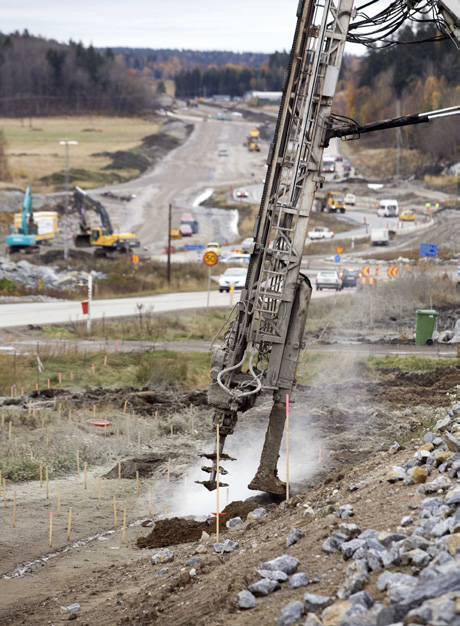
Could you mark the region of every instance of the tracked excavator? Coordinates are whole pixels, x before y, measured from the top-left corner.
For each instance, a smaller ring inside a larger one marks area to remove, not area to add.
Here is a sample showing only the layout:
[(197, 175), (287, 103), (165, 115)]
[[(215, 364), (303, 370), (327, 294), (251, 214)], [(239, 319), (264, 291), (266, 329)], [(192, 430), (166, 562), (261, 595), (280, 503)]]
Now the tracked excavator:
[[(139, 247), (140, 243), (135, 234), (131, 233), (116, 233), (113, 229), (108, 212), (102, 204), (92, 198), (84, 191), (80, 187), (76, 186), (73, 193), (75, 205), (79, 215), (80, 221), (80, 232), (74, 238), (75, 247), (95, 247), (95, 256), (114, 256), (118, 254), (129, 254), (133, 248)], [(91, 228), (87, 214), (87, 210), (94, 211), (100, 219), (101, 227), (97, 228)]]
[[(352, 0), (300, 0), (297, 11), (297, 23), (284, 83), (281, 103), (273, 140), (267, 160), (268, 169), (259, 211), (254, 224), (254, 245), (248, 270), (246, 285), (223, 333), (223, 344), (213, 346), (213, 351), (208, 403), (214, 410), (213, 423), (219, 426), (219, 440), (213, 453), (201, 455), (212, 462), (212, 466), (201, 468), (210, 475), (208, 480), (200, 481), (209, 491), (216, 489), (217, 460), (236, 460), (223, 453), (226, 437), (234, 432), (239, 414), (251, 409), (262, 391), (273, 392), (273, 402), (257, 473), (249, 484), (250, 489), (284, 495), (287, 488), (278, 476), (277, 465), (285, 425), (286, 398), (294, 387), (297, 364), (303, 344), (303, 336), (312, 289), (309, 278), (300, 272), (303, 249), (316, 190), (324, 180), (321, 175), (323, 149), (333, 136), (355, 136), (373, 129), (330, 115), (351, 18), (356, 16)], [(446, 11), (450, 19), (444, 18), (444, 36), (459, 39), (459, 0), (443, 0), (431, 3), (441, 22)], [(397, 0), (386, 7), (389, 19), (396, 9), (401, 13), (401, 25), (417, 4)], [(415, 116), (405, 116), (411, 119), (380, 122), (380, 129), (427, 121), (428, 116), (415, 122)], [(353, 31), (352, 41), (359, 41), (358, 35)], [(362, 35), (362, 43), (371, 39)], [(219, 473), (229, 473), (219, 466)]]

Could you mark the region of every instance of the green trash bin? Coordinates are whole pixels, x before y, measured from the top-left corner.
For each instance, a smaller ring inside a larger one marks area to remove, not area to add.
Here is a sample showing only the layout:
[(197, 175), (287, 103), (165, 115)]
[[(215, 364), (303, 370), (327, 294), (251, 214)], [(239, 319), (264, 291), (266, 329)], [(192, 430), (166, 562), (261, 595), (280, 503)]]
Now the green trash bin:
[(432, 337), (436, 322), (438, 312), (434, 310), (417, 310), (416, 335), (415, 341), (416, 345), (433, 345)]

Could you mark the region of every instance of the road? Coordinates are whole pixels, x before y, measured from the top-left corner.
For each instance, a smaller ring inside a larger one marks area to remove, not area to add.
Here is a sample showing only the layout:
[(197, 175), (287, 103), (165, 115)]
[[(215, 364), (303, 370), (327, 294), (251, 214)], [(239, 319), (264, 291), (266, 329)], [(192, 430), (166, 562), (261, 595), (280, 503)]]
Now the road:
[[(117, 299), (93, 300), (91, 307), (91, 318), (96, 319), (138, 315), (140, 304), (146, 310), (150, 310), (155, 313), (170, 312), (206, 308), (208, 295), (207, 291), (191, 292), (171, 293), (151, 296)], [(1, 305), (0, 328), (75, 322), (81, 322), (85, 319), (82, 314), (81, 303), (73, 301), (57, 301), (55, 302), (42, 302), (6, 304)], [(230, 294), (211, 291), (209, 301), (210, 307), (230, 307), (231, 302), (236, 303), (239, 294), (233, 294), (233, 300)], [(317, 299), (339, 295), (345, 292), (326, 291), (314, 292), (312, 298)]]
[[(67, 354), (77, 352), (84, 353), (105, 352), (110, 353), (119, 351), (129, 353), (140, 352), (147, 350), (165, 350), (188, 353), (194, 352), (205, 353), (210, 352), (210, 341), (133, 341), (93, 339), (43, 339), (39, 338), (39, 346), (45, 346), (53, 352)], [(307, 343), (305, 347), (307, 351), (324, 354), (344, 354), (383, 356), (422, 356), (426, 358), (447, 359), (452, 359), (456, 357), (456, 345), (437, 344), (433, 346), (399, 345), (379, 343), (343, 343), (325, 344)], [(14, 351), (18, 354), (28, 354), (35, 353), (37, 346), (37, 339), (15, 339), (12, 346), (6, 351), (10, 352)]]
[[(168, 205), (172, 205), (172, 227), (179, 227), (181, 212), (194, 212), (199, 220), (200, 232), (185, 243), (205, 243), (213, 239), (222, 243), (237, 237), (237, 213), (226, 210), (194, 206), (196, 198), (202, 194), (204, 189), (239, 184), (262, 174), (268, 146), (263, 143), (261, 153), (250, 153), (243, 144), (252, 126), (249, 122), (219, 121), (208, 117), (208, 113), (203, 109), (202, 116), (186, 117), (186, 121), (195, 120), (194, 129), (186, 142), (171, 152), (151, 171), (132, 181), (91, 191), (91, 195), (102, 200), (109, 208), (111, 200), (100, 196), (102, 192), (109, 191), (117, 195), (135, 195), (126, 207), (126, 213), (121, 223), (122, 229), (136, 232), (143, 246), (151, 253), (162, 252), (167, 241), (168, 217)], [(218, 148), (226, 148), (229, 156), (218, 156)]]

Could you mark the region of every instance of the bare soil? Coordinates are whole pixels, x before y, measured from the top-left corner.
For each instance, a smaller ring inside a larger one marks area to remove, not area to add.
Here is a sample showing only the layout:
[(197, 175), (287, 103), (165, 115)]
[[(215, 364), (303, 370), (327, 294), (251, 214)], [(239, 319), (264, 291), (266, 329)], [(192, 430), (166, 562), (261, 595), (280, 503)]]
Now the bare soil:
[[(0, 596), (0, 625), (56, 624), (71, 619), (85, 626), (147, 624), (193, 626), (272, 624), (285, 603), (302, 597), (304, 592), (335, 594), (347, 568), (339, 554), (325, 555), (321, 549), (322, 541), (338, 528), (339, 520), (327, 506), (351, 503), (356, 511), (353, 520), (363, 528), (395, 529), (403, 515), (407, 515), (416, 487), (390, 486), (384, 479), (388, 466), (403, 463), (420, 443), (422, 429), (437, 420), (437, 410), (448, 402), (446, 396), (460, 381), (460, 371), (454, 368), (436, 370), (427, 374), (406, 374), (396, 369), (377, 374), (375, 380), (364, 381), (359, 371), (350, 370), (349, 381), (330, 385), (326, 381), (298, 389), (291, 410), (291, 465), (293, 498), (278, 506), (262, 498), (269, 513), (260, 521), (249, 521), (224, 535), (238, 542), (240, 548), (229, 554), (217, 555), (213, 548), (213, 536), (205, 545), (207, 552), (198, 556), (203, 560), (193, 565), (196, 575), (184, 563), (194, 554), (201, 529), (194, 520), (161, 519), (165, 501), (171, 516), (177, 517), (186, 491), (201, 497), (190, 482), (184, 492), (183, 479), (195, 463), (191, 458), (192, 444), (169, 449), (164, 458), (176, 453), (170, 487), (165, 486), (166, 462), (161, 463), (150, 478), (142, 479), (140, 498), (133, 479), (102, 480), (102, 502), (98, 504), (98, 477), (115, 466), (90, 468), (87, 490), (83, 488), (82, 472), (50, 483), (50, 500), (36, 481), (7, 486), (7, 508), (0, 508), (2, 530)], [(249, 615), (236, 609), (235, 595), (259, 578), (255, 570), (262, 562), (286, 552), (300, 559), (299, 570), (320, 581), (297, 591), (285, 585), (273, 595), (259, 599), (257, 607)], [(271, 398), (262, 398), (258, 408), (241, 417), (233, 438), (229, 438), (227, 452), (240, 459), (229, 467), (232, 490), (248, 479), (243, 470), (258, 458)], [(148, 518), (147, 486), (152, 485), (152, 517), (157, 523), (150, 535), (152, 546), (171, 545), (175, 556), (162, 578), (156, 575), (163, 566), (151, 564), (152, 548), (138, 549), (148, 534), (141, 523)], [(61, 485), (61, 517), (54, 517), (53, 549), (48, 548), (49, 512), (56, 512), (57, 482)], [(225, 513), (246, 518), (247, 505), (253, 508), (261, 501), (258, 496), (248, 503), (235, 502)], [(304, 530), (306, 537), (286, 550), (285, 537), (293, 525)], [(72, 543), (66, 541), (68, 507), (73, 506)], [(17, 528), (12, 527), (12, 490), (17, 491)], [(75, 619), (61, 608), (77, 602), (82, 606)], [(319, 513), (311, 520), (301, 517), (307, 502)], [(118, 502), (118, 531), (113, 531), (113, 495)], [(387, 451), (396, 438), (405, 448), (394, 456)], [(122, 544), (123, 509), (127, 509), (126, 543)], [(162, 454), (152, 441), (152, 457), (161, 458)], [(349, 492), (350, 483), (363, 483), (358, 491)], [(141, 461), (145, 456), (132, 455), (122, 460)], [(42, 558), (36, 564), (23, 568), (24, 564)], [(279, 474), (284, 475), (282, 454)], [(205, 448), (212, 449), (212, 439)]]

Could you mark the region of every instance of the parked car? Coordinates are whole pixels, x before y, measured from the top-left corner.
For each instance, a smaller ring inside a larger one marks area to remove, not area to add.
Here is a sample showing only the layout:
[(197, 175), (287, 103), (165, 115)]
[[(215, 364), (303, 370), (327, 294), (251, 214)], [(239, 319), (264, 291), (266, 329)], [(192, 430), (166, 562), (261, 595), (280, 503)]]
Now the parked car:
[(193, 234), (193, 229), (191, 225), (189, 224), (181, 224), (180, 227), (180, 231), (182, 235), (182, 237), (186, 237), (194, 235)]
[(353, 287), (357, 287), (358, 281), (361, 276), (361, 271), (347, 268), (339, 272), (339, 277), (342, 282), (342, 288)]
[(355, 206), (356, 202), (356, 197), (354, 194), (350, 193), (349, 193), (345, 195), (344, 200), (346, 205)]
[(246, 237), (242, 242), (240, 246), (243, 252), (252, 253), (253, 248), (254, 244), (254, 238), (252, 237)]
[(221, 253), (220, 243), (216, 242), (209, 242), (206, 247), (205, 252), (215, 252), (218, 257), (220, 257)]
[(238, 253), (240, 254), (234, 253), (236, 254), (231, 254), (228, 256), (221, 258), (220, 262), (225, 263), (230, 263), (236, 265), (236, 264), (241, 265), (249, 265), (250, 258), (250, 254)]
[(316, 290), (329, 289), (334, 289), (339, 292), (342, 288), (342, 281), (337, 271), (331, 271), (320, 271), (317, 276), (315, 282), (316, 286)]
[(332, 239), (335, 233), (326, 227), (318, 226), (313, 229), (313, 230), (308, 232), (308, 237), (312, 240)]
[(399, 218), (400, 220), (405, 221), (415, 221), (415, 212), (409, 209), (405, 209), (407, 210), (403, 211)]
[(241, 190), (237, 190), (235, 195), (236, 195), (237, 198), (247, 198), (248, 196), (249, 195), (247, 190), (243, 190), (239, 189)]
[(228, 268), (219, 278), (219, 292), (229, 292), (232, 284), (235, 289), (243, 289), (245, 285), (247, 273), (248, 272), (247, 268), (237, 267), (238, 268), (232, 267), (234, 268)]

